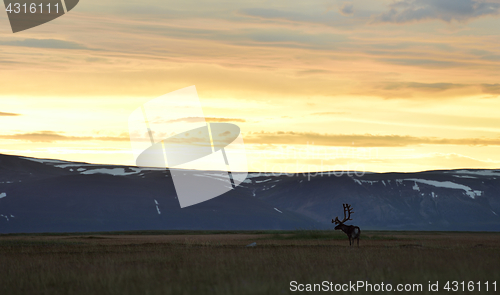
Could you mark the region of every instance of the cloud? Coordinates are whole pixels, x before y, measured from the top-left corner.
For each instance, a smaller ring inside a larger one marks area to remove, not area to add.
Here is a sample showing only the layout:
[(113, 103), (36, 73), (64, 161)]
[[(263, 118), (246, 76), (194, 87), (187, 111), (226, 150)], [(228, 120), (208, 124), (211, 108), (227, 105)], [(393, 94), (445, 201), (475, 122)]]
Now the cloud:
[(36, 48), (41, 48), (64, 49), (91, 49), (81, 44), (76, 42), (56, 39), (36, 39), (30, 38), (28, 39), (20, 40), (0, 41), (0, 45), (13, 46), (27, 47)]
[(319, 69), (310, 69), (308, 70), (301, 70), (296, 72), (297, 75), (300, 76), (316, 75), (320, 75), (327, 74), (331, 73), (331, 71)]
[(457, 21), (458, 22), (466, 22), (472, 19), (489, 15), (497, 15), (500, 11), (500, 4), (498, 1), (478, 0), (400, 0), (389, 5), (389, 10), (378, 15), (374, 18), (374, 22), (391, 23), (404, 23), (428, 20), (441, 20), (447, 22)]
[(452, 89), (462, 88), (470, 86), (466, 84), (444, 83), (429, 83), (407, 82), (390, 82), (392, 83), (387, 83), (380, 87), (381, 89), (386, 90), (401, 90), (403, 89), (408, 90), (412, 90), (428, 92), (437, 92), (444, 91)]
[(0, 111), (0, 116), (20, 116), (20, 114), (13, 113), (1, 112)]
[(271, 25), (280, 26), (293, 24), (294, 28), (298, 24), (320, 24), (337, 28), (351, 28), (355, 24), (363, 24), (367, 21), (363, 19), (350, 18), (347, 22), (345, 17), (339, 17), (339, 13), (345, 16), (352, 16), (354, 13), (354, 8), (353, 4), (347, 3), (340, 4), (338, 7), (338, 13), (329, 7), (328, 7), (326, 13), (320, 5), (313, 5), (305, 6), (301, 4), (297, 6), (298, 2), (294, 5), (290, 5), (286, 7), (280, 7), (272, 8), (268, 7), (264, 8), (242, 8), (238, 10), (238, 15), (246, 17), (250, 17), (264, 21)]
[(493, 94), (500, 94), (500, 84), (496, 83), (498, 84), (482, 84), (481, 86), (482, 90), (484, 93)]
[[(245, 136), (245, 143), (264, 144), (312, 144), (320, 146), (342, 146), (365, 147), (400, 147), (425, 144), (487, 146), (495, 145), (500, 145), (500, 138), (473, 138), (451, 139), (431, 137), (421, 137), (394, 135), (351, 134), (353, 135), (335, 134), (322, 134), (310, 132), (289, 132), (279, 131), (277, 132), (270, 132), (250, 133)], [(121, 136), (69, 136), (53, 131), (37, 131), (39, 132), (13, 134), (7, 135), (0, 135), (0, 139), (20, 140), (34, 142), (82, 141), (130, 141), (129, 137), (125, 135)], [(181, 139), (181, 143), (190, 142), (197, 142), (201, 139), (194, 137)]]
[(462, 67), (466, 64), (464, 62), (433, 59), (411, 58), (382, 58), (378, 60), (382, 62), (398, 65), (409, 66), (414, 66), (426, 68), (433, 68), (437, 69), (446, 67), (447, 68), (455, 67), (456, 68)]
[(3, 139), (20, 140), (34, 142), (44, 142), (67, 141), (95, 141), (93, 140), (102, 141), (128, 141), (131, 139), (127, 136), (113, 137), (108, 136), (106, 137), (97, 137), (85, 136), (81, 137), (77, 136), (68, 136), (52, 131), (38, 131), (40, 132), (27, 133), (23, 133), (7, 135), (0, 135), (0, 138)]
[(500, 138), (470, 138), (452, 139), (432, 137), (421, 137), (394, 135), (383, 135), (361, 134), (346, 135), (342, 134), (322, 134), (310, 132), (287, 132), (279, 131), (277, 132), (264, 132), (248, 134), (245, 138), (245, 143), (264, 144), (294, 144), (299, 145), (312, 144), (322, 146), (339, 146), (362, 147), (401, 147), (428, 144), (426, 145), (460, 145), (481, 146), (500, 145)]
[[(198, 122), (204, 122), (202, 121), (209, 122), (246, 122), (246, 120), (237, 118), (226, 118), (208, 117), (202, 118), (204, 117), (184, 117), (186, 118), (181, 118), (177, 119), (164, 121), (166, 123), (185, 122), (189, 123)], [(164, 122), (156, 120), (155, 123), (159, 123)]]
[(376, 82), (366, 86), (368, 87), (360, 91), (353, 90), (352, 94), (365, 94), (368, 92), (372, 95), (387, 99), (397, 98), (398, 99), (411, 99), (416, 98), (420, 99), (424, 98), (434, 98), (438, 96), (444, 98), (452, 98), (483, 93), (479, 88), (481, 86), (477, 84), (453, 83), (443, 82), (430, 83), (412, 82), (406, 81), (390, 82), (384, 81), (382, 82)]
[(314, 112), (316, 113), (311, 113), (311, 115), (316, 116), (323, 116), (336, 115), (340, 115), (351, 114), (347, 112)]
[(205, 120), (207, 122), (246, 122), (246, 120), (245, 119), (233, 118), (220, 118), (210, 117), (206, 117)]
[(500, 94), (500, 84), (474, 84), (452, 83), (445, 83), (441, 82), (435, 83), (405, 82), (385, 82), (373, 85), (370, 93), (379, 95), (385, 98), (403, 98), (422, 97), (417, 94), (419, 93), (442, 93), (446, 96), (454, 97), (462, 95), (472, 95), (482, 93), (496, 95)]
[(20, 62), (11, 61), (7, 60), (0, 59), (0, 64), (4, 64), (8, 65), (13, 64), (20, 64)]
[(339, 7), (339, 11), (342, 15), (346, 16), (350, 16), (354, 14), (354, 7), (352, 3), (344, 3)]

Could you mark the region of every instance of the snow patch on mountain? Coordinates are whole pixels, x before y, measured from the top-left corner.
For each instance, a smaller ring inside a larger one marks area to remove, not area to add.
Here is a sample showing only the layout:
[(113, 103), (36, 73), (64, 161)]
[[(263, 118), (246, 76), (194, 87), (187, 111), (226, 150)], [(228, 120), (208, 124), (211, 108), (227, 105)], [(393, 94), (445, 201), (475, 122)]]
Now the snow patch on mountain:
[(421, 179), (417, 179), (411, 178), (413, 179), (402, 179), (405, 181), (412, 181), (421, 183), (437, 187), (449, 188), (454, 189), (471, 190), (471, 188), (467, 186), (459, 184), (449, 181), (438, 181)]
[(58, 164), (63, 163), (67, 163), (69, 162), (60, 160), (44, 159), (30, 158), (24, 157), (19, 157), (22, 159), (28, 160), (36, 162), (45, 164), (46, 163), (56, 163)]
[(121, 176), (137, 174), (141, 172), (141, 169), (137, 168), (129, 168), (134, 171), (132, 172), (125, 172), (125, 168), (101, 168), (97, 169), (94, 169), (81, 172), (81, 174), (89, 175), (90, 174), (107, 174), (115, 176)]
[(158, 206), (159, 204), (155, 198), (154, 200), (155, 204), (158, 214), (161, 215), (161, 212)]
[(417, 182), (425, 184), (432, 186), (446, 188), (455, 189), (459, 189), (464, 190), (467, 195), (471, 198), (473, 199), (477, 196), (481, 196), (482, 192), (482, 191), (477, 190), (473, 190), (469, 187), (464, 185), (455, 183), (450, 181), (437, 181), (421, 179), (415, 179), (411, 178), (413, 179), (404, 179), (404, 181), (413, 181), (415, 182), (415, 186), (413, 186), (413, 190), (418, 190), (414, 188), (416, 187), (418, 188)]
[(267, 179), (258, 181), (256, 179), (255, 183), (262, 183), (267, 182), (273, 179)]
[(71, 163), (73, 164), (68, 164), (54, 165), (54, 167), (60, 168), (77, 167), (83, 167), (96, 166), (92, 164), (91, 164)]
[[(364, 183), (372, 185), (378, 183), (379, 181), (363, 180), (355, 179), (353, 178), (354, 181), (360, 185), (362, 185)], [(385, 187), (385, 182), (384, 185)]]
[(477, 179), (477, 177), (466, 175), (451, 175), (454, 177), (460, 178), (464, 178)]
[(272, 173), (262, 173), (256, 172), (258, 173), (248, 173), (247, 177), (250, 178), (265, 177), (269, 177), (273, 176)]
[(469, 174), (483, 176), (500, 176), (500, 171), (498, 170), (458, 170), (454, 171), (446, 172), (448, 173), (467, 174)]
[(227, 173), (224, 174), (226, 175), (218, 174), (212, 174), (205, 173), (201, 174), (194, 174), (195, 176), (204, 177), (216, 180), (221, 181), (225, 183), (227, 183), (230, 181)]

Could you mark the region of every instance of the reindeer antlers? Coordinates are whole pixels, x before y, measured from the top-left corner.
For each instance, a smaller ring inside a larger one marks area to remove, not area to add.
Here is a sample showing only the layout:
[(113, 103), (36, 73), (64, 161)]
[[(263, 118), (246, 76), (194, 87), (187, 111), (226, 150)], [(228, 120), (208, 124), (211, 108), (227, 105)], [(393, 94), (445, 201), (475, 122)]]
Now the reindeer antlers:
[[(339, 224), (341, 224), (348, 220), (352, 220), (350, 217), (353, 212), (351, 206), (348, 204), (343, 204), (344, 212), (344, 219), (341, 221), (340, 221), (337, 216), (334, 221), (332, 218), (332, 223)], [(346, 218), (346, 214), (347, 212), (347, 216)]]

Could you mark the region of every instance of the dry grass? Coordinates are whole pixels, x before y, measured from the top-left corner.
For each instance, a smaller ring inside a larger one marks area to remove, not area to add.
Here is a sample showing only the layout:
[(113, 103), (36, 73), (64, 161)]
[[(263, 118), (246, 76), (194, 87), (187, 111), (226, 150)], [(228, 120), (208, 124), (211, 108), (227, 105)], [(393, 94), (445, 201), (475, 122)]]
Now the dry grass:
[[(423, 233), (401, 232), (364, 232), (360, 247), (349, 248), (347, 239), (341, 233), (298, 231), (296, 232), (217, 234), (202, 233), (190, 235), (185, 233), (177, 234), (171, 232), (167, 235), (116, 235), (96, 234), (55, 236), (47, 235), (32, 236), (28, 235), (0, 236), (0, 294), (238, 294), (289, 294), (291, 280), (305, 283), (320, 283), (324, 281), (339, 283), (361, 280), (373, 283), (422, 283), (427, 289), (427, 282), (455, 280), (494, 281), (500, 279), (500, 233)], [(250, 248), (244, 246), (255, 241), (258, 246)], [(425, 290), (418, 294), (431, 294)], [(448, 292), (431, 292), (435, 294)]]

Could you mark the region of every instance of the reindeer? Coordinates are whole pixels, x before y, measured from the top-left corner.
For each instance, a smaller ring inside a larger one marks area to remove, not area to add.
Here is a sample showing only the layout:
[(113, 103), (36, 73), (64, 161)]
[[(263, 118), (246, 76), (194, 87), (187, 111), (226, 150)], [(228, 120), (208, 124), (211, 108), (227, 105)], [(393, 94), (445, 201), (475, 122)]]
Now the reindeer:
[[(346, 233), (349, 239), (349, 243), (351, 247), (353, 243), (354, 245), (354, 240), (357, 239), (357, 244), (359, 248), (359, 239), (361, 231), (359, 227), (358, 226), (348, 225), (343, 224), (348, 220), (352, 220), (350, 217), (351, 213), (355, 213), (352, 210), (351, 206), (348, 204), (343, 204), (344, 210), (344, 218), (341, 222), (336, 216), (335, 221), (333, 218), (331, 222), (337, 224), (335, 228), (335, 230), (341, 230), (345, 233)], [(346, 218), (346, 214), (347, 212), (347, 216)], [(351, 245), (351, 241), (352, 239), (352, 243)]]

